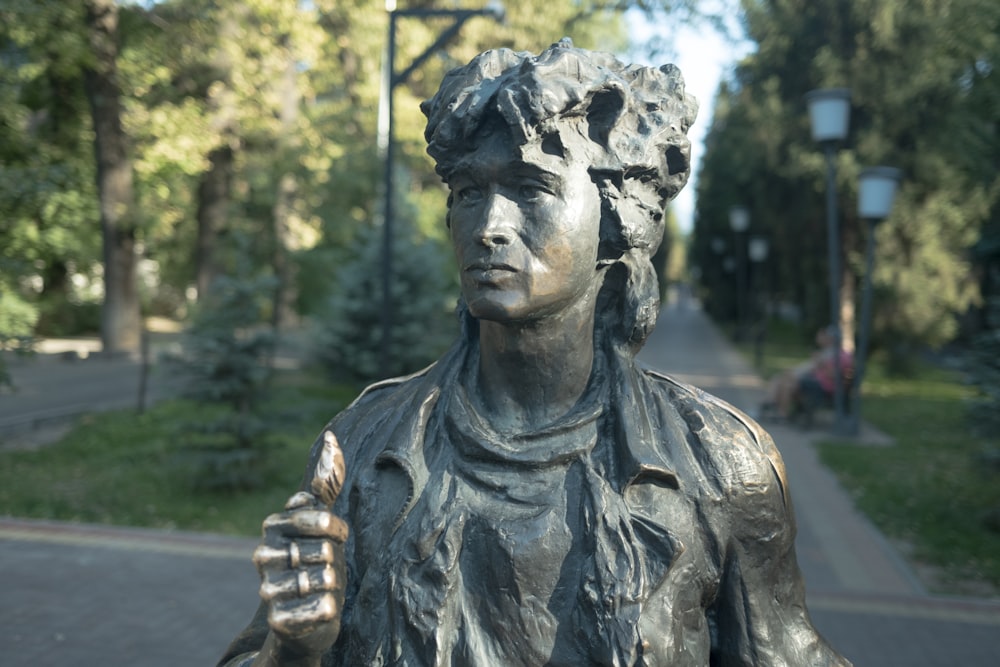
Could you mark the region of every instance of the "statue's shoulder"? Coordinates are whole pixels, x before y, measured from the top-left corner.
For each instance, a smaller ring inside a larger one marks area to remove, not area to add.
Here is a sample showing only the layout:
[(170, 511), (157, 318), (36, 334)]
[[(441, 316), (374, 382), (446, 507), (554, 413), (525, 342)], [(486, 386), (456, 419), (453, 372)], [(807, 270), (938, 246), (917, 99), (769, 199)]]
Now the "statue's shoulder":
[(775, 494), (787, 503), (787, 486), (784, 464), (771, 436), (752, 418), (726, 401), (699, 388), (653, 370), (643, 369), (643, 375), (661, 407), (660, 412), (677, 417), (693, 437), (686, 438), (692, 456), (706, 471), (710, 472), (724, 495)]
[(365, 387), (357, 397), (332, 420), (331, 424), (338, 436), (342, 433), (347, 434), (368, 423), (378, 423), (408, 409), (414, 397), (422, 391), (426, 391), (425, 388), (439, 361), (421, 370), (409, 375), (382, 380)]

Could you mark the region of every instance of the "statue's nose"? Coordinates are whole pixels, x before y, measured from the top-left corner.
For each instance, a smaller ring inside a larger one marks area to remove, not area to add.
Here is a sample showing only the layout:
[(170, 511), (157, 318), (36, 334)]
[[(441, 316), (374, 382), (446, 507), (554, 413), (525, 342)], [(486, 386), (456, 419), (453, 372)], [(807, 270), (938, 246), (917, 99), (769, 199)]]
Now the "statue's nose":
[(499, 193), (492, 193), (489, 197), (483, 215), (483, 222), (479, 234), (479, 241), (487, 247), (493, 248), (510, 244), (514, 237), (515, 216), (519, 215), (518, 207), (511, 200)]

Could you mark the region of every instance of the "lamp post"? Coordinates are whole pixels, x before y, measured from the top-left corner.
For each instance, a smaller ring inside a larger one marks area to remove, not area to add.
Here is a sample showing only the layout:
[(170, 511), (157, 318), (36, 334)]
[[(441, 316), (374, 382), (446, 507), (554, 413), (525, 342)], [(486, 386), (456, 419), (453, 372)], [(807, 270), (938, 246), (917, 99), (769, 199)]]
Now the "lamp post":
[[(757, 368), (761, 368), (763, 363), (763, 346), (766, 335), (768, 318), (769, 314), (765, 298), (763, 307), (757, 309), (756, 305), (760, 301), (757, 297), (758, 289), (755, 284), (751, 290), (754, 296), (751, 301), (755, 306), (751, 317), (760, 314), (754, 333), (755, 360)], [(747, 251), (751, 263), (756, 266), (760, 266), (767, 258), (769, 251), (769, 244), (767, 239), (761, 236), (754, 236), (749, 239)], [(761, 272), (755, 268), (752, 282), (756, 284)], [(766, 287), (762, 291), (766, 296)]]
[(862, 323), (853, 386), (854, 401), (851, 426), (853, 433), (857, 433), (860, 428), (861, 418), (861, 386), (865, 370), (871, 327), (873, 292), (873, 273), (875, 249), (875, 233), (877, 225), (890, 214), (902, 172), (896, 168), (881, 166), (863, 169), (859, 174), (858, 216), (867, 221), (868, 235), (866, 246), (866, 264), (864, 289), (862, 303)]
[(838, 362), (834, 364), (834, 432), (849, 432), (849, 426), (846, 422), (845, 397), (839, 357), (842, 346), (842, 334), (840, 324), (840, 286), (841, 281), (840, 260), (840, 231), (837, 213), (836, 174), (835, 160), (837, 145), (846, 138), (848, 130), (850, 94), (848, 88), (813, 90), (806, 94), (813, 140), (819, 142), (824, 149), (826, 164), (826, 209), (828, 240), (830, 307), (830, 320), (834, 330), (833, 343)]
[(757, 236), (750, 239), (748, 245), (748, 254), (751, 261), (758, 264), (766, 260), (769, 252), (769, 244), (766, 238)]
[[(390, 346), (393, 323), (393, 308), (391, 291), (393, 275), (392, 257), (393, 215), (393, 165), (395, 156), (393, 91), (401, 84), (433, 54), (455, 36), (466, 21), (475, 16), (488, 16), (503, 22), (505, 11), (500, 2), (492, 2), (482, 9), (440, 9), (426, 8), (396, 9), (396, 0), (386, 0), (386, 9), (389, 15), (387, 44), (383, 66), (378, 145), (380, 151), (384, 154), (383, 193), (382, 304), (380, 359), (380, 370), (383, 377), (388, 376), (390, 365)], [(452, 19), (452, 24), (439, 35), (437, 39), (400, 72), (395, 69), (397, 19), (409, 17), (416, 18), (448, 17)]]
[(745, 319), (745, 301), (746, 265), (745, 256), (746, 252), (741, 237), (747, 230), (750, 224), (750, 212), (745, 206), (732, 206), (729, 211), (729, 218), (730, 226), (734, 234), (734, 252), (737, 264), (736, 271), (737, 293), (737, 327), (736, 340), (742, 339), (744, 333)]

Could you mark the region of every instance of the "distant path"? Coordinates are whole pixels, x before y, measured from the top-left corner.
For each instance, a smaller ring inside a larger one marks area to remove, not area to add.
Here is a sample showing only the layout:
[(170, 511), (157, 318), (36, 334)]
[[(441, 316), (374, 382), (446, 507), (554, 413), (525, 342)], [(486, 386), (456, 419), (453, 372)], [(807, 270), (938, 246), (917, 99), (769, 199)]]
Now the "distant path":
[[(9, 367), (15, 389), (0, 394), (0, 448), (32, 445), (39, 430), (43, 435), (71, 423), (82, 414), (115, 409), (138, 409), (141, 365), (128, 359), (111, 359), (95, 356), (85, 359), (68, 359), (58, 355), (40, 354), (30, 358), (13, 360)], [(153, 366), (148, 377), (145, 401), (147, 407), (172, 392), (176, 384), (162, 368)]]

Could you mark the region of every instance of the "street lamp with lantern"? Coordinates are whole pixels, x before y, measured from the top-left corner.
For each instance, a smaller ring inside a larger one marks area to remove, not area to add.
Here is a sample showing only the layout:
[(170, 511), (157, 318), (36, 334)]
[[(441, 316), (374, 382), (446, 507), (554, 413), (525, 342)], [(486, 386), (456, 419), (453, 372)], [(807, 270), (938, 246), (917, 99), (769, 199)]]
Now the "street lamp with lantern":
[(875, 233), (877, 225), (889, 216), (902, 173), (899, 169), (883, 166), (865, 168), (859, 173), (858, 216), (867, 221), (868, 233), (866, 255), (865, 279), (862, 306), (862, 320), (855, 374), (852, 387), (854, 398), (851, 427), (854, 434), (860, 429), (861, 417), (861, 385), (864, 374), (871, 329), (873, 290), (873, 276), (875, 245)]
[(760, 277), (764, 272), (759, 268), (767, 258), (769, 251), (769, 244), (767, 238), (760, 236), (753, 236), (748, 241), (747, 252), (750, 261), (754, 266), (751, 291), (753, 295), (751, 301), (754, 305), (751, 316), (755, 321), (753, 340), (755, 348), (755, 360), (757, 368), (761, 368), (763, 364), (763, 346), (767, 330), (767, 323), (769, 315), (766, 296), (767, 292), (766, 284), (762, 288), (757, 285), (758, 281), (763, 282)]
[(748, 254), (751, 261), (759, 264), (766, 260), (769, 252), (769, 244), (766, 238), (757, 236), (750, 239), (748, 245)]
[[(840, 232), (837, 212), (836, 175), (835, 157), (838, 144), (846, 138), (848, 132), (850, 93), (846, 88), (814, 90), (806, 94), (811, 124), (812, 138), (823, 146), (826, 160), (826, 214), (827, 220), (830, 293), (830, 318), (834, 333), (833, 346), (838, 359), (842, 347), (842, 333), (840, 325), (840, 286), (841, 281), (840, 260)], [(850, 429), (846, 421), (845, 395), (840, 364), (834, 362), (834, 431), (845, 432)]]
[[(466, 21), (477, 16), (486, 16), (502, 22), (505, 16), (505, 9), (501, 3), (494, 0), (481, 9), (445, 9), (423, 8), (397, 9), (395, 0), (386, 0), (386, 9), (389, 15), (387, 43), (383, 68), (379, 124), (378, 148), (383, 154), (383, 193), (382, 302), (382, 334), (380, 356), (381, 373), (384, 378), (389, 371), (391, 331), (393, 326), (391, 289), (393, 277), (392, 255), (393, 217), (393, 168), (395, 148), (394, 133), (394, 112), (393, 93), (396, 87), (404, 82), (431, 56), (455, 36)], [(452, 24), (439, 35), (437, 39), (400, 72), (396, 72), (396, 25), (399, 18), (425, 18), (444, 17), (452, 19)]]
[(741, 339), (744, 333), (745, 319), (745, 298), (746, 266), (745, 257), (746, 249), (741, 237), (748, 229), (750, 224), (750, 212), (745, 206), (732, 206), (729, 211), (729, 222), (735, 237), (734, 242), (734, 253), (736, 257), (737, 307), (737, 331), (736, 338)]

